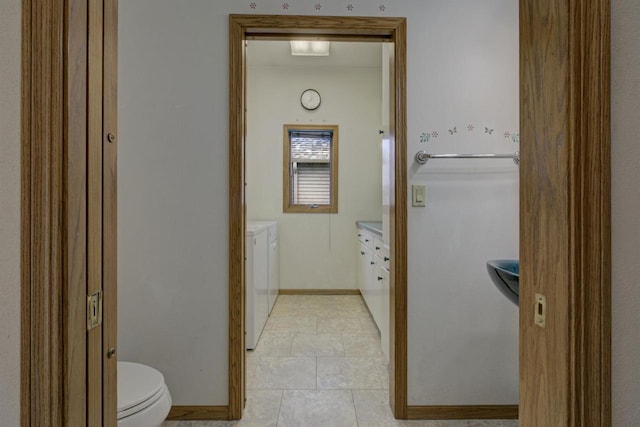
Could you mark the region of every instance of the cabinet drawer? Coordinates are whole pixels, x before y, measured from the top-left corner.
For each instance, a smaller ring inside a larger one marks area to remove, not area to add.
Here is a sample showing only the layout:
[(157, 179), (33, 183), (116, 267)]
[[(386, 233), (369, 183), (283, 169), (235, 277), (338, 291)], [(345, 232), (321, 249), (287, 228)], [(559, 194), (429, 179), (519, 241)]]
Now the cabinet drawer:
[(374, 258), (371, 252), (367, 246), (360, 243), (358, 256), (359, 258), (358, 265), (359, 263), (358, 274), (358, 286), (362, 296), (366, 303), (370, 308), (372, 301), (372, 282), (374, 271)]
[(375, 255), (379, 258), (382, 265), (384, 267), (388, 270), (390, 269), (390, 250), (389, 246), (383, 243), (379, 238), (374, 241), (374, 251)]
[(373, 243), (373, 251), (376, 256), (383, 257), (384, 247), (384, 243), (382, 239), (376, 236), (374, 236)]
[(372, 234), (362, 229), (358, 229), (357, 231), (357, 235), (360, 242), (361, 243), (366, 246), (370, 249), (373, 250), (374, 245), (373, 240), (374, 242), (374, 238)]

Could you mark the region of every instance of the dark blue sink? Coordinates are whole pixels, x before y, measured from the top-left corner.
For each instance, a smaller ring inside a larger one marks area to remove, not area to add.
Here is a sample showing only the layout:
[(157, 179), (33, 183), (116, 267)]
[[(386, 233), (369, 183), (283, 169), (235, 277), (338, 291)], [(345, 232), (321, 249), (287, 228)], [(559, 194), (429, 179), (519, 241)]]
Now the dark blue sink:
[(519, 260), (491, 260), (487, 262), (487, 269), (491, 278), (498, 290), (517, 306), (519, 301)]

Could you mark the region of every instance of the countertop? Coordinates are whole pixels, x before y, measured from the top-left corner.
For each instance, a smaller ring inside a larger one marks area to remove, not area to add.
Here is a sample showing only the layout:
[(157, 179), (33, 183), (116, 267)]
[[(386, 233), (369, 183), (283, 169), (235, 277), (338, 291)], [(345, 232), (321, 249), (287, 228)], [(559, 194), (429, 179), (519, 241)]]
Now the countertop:
[(382, 221), (356, 221), (356, 223), (357, 227), (371, 232), (382, 238)]

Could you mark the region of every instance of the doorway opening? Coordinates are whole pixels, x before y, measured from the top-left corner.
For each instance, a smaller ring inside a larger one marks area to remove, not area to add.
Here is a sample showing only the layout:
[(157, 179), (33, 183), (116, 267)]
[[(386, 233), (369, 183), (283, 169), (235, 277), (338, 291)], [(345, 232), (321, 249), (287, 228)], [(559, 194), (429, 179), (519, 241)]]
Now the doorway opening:
[[(246, 119), (245, 166), (247, 219), (246, 258), (246, 386), (249, 397), (245, 408), (248, 413), (272, 399), (280, 403), (279, 419), (292, 418), (292, 406), (297, 414), (309, 412), (311, 407), (293, 402), (323, 401), (326, 408), (350, 408), (356, 405), (356, 411), (323, 411), (324, 423), (331, 426), (365, 413), (363, 400), (376, 396), (376, 402), (386, 402), (383, 408), (386, 417), (392, 418), (388, 408), (389, 302), (389, 194), (388, 157), (387, 143), (389, 108), (389, 51), (394, 43), (326, 41), (330, 48), (327, 56), (293, 56), (292, 43), (284, 40), (249, 40), (246, 44)], [(357, 224), (365, 220), (371, 227), (362, 231)]]
[[(354, 18), (320, 19), (313, 17), (278, 16), (270, 17), (231, 15), (230, 20), (230, 101), (230, 289), (229, 418), (236, 419), (241, 417), (245, 399), (246, 380), (245, 337), (245, 319), (248, 297), (245, 292), (245, 256), (247, 249), (245, 243), (247, 212), (247, 138), (248, 115), (247, 108), (247, 40), (264, 41), (310, 39), (334, 42), (366, 42), (387, 43), (394, 47), (388, 51), (389, 77), (389, 124), (384, 136), (388, 139), (390, 159), (389, 234), (391, 269), (389, 284), (389, 399), (395, 418), (406, 418), (406, 231), (406, 97), (405, 83), (406, 33), (406, 21), (402, 18)], [(283, 126), (291, 123), (278, 123), (279, 132), (283, 132)], [(314, 125), (336, 125), (328, 122)], [(355, 240), (355, 224), (352, 225)]]

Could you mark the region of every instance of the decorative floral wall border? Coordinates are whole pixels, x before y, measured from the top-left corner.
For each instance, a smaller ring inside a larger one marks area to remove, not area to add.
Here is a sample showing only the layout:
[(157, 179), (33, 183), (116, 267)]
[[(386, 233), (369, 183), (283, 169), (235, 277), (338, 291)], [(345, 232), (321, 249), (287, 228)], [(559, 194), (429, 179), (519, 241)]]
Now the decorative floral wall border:
[[(487, 126), (483, 126), (477, 127), (475, 124), (467, 124), (466, 129), (467, 133), (474, 133), (478, 127), (479, 128), (479, 133), (487, 135), (493, 135), (495, 130), (494, 128)], [(439, 137), (441, 133), (439, 130), (432, 130), (420, 134), (420, 143), (426, 143)], [(504, 139), (510, 139), (514, 144), (519, 144), (520, 140), (520, 133), (507, 130), (503, 133)], [(442, 132), (443, 135), (447, 133), (451, 136), (455, 136), (459, 134), (458, 127), (457, 125), (447, 129), (447, 132)]]
[[(249, 9), (253, 11), (257, 10), (259, 8), (260, 2), (256, 1), (252, 1), (248, 3)], [(317, 2), (319, 3), (312, 4), (310, 8), (314, 11), (319, 12), (323, 9), (323, 3)], [(348, 3), (344, 5), (347, 12), (355, 12), (358, 8), (352, 3)], [(282, 10), (288, 10), (293, 7), (293, 2), (283, 2), (281, 5)], [(386, 13), (388, 6), (382, 3), (377, 6), (377, 10), (381, 13)]]

